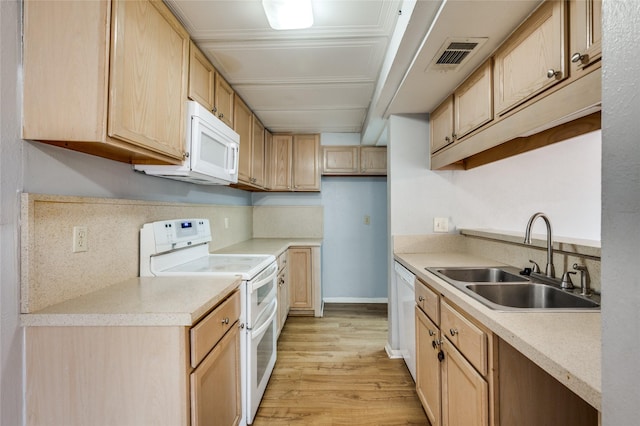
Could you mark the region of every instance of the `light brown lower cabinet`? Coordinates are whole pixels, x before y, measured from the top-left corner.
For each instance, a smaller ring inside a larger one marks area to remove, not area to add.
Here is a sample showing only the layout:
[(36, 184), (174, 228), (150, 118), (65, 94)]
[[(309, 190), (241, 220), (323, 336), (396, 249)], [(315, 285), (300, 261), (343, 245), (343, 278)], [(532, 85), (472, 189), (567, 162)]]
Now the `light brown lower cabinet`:
[(436, 325), (430, 320), (420, 308), (416, 306), (415, 310), (416, 318), (416, 357), (418, 361), (416, 371), (416, 387), (417, 393), (429, 420), (432, 426), (441, 425), (441, 373), (440, 362), (437, 355), (439, 347), (436, 342), (440, 342), (440, 331)]
[(574, 426), (598, 426), (598, 411), (539, 367), (533, 362), (420, 280), (416, 280), (416, 391), (432, 426), (530, 426), (551, 425)]
[(318, 317), (322, 316), (321, 295), (320, 247), (312, 246), (306, 247), (301, 246), (288, 248), (288, 265), (287, 280), (289, 288), (290, 304), (290, 308), (289, 315), (312, 315)]
[(288, 261), (288, 252), (286, 251), (280, 255), (277, 260), (279, 269), (277, 278), (278, 286), (277, 292), (278, 304), (278, 336), (279, 336), (286, 321), (290, 308), (289, 283), (288, 276), (288, 269), (287, 265)]
[(176, 326), (35, 326), (25, 328), (26, 379), (25, 404), (25, 425), (101, 426), (114, 425), (165, 425), (170, 426), (215, 425), (236, 426), (241, 418), (241, 409), (238, 320), (240, 312), (240, 297), (237, 291), (192, 327)]
[(484, 377), (477, 372), (448, 339), (444, 338), (441, 343), (443, 353), (442, 368), (442, 425), (477, 426), (487, 426), (489, 422), (489, 409), (488, 384)]

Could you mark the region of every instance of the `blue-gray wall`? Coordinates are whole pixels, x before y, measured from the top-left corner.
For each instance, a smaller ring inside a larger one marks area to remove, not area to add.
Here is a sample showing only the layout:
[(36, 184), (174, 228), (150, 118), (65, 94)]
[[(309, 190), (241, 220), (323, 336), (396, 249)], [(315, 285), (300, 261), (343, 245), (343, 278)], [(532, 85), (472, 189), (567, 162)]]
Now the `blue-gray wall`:
[[(322, 256), (322, 271), (323, 299), (330, 301), (365, 301), (374, 299), (385, 299), (387, 295), (387, 184), (386, 177), (322, 177), (322, 193), (253, 193), (253, 205), (322, 205), (324, 209), (324, 236)], [(364, 225), (364, 215), (370, 216), (370, 225)]]

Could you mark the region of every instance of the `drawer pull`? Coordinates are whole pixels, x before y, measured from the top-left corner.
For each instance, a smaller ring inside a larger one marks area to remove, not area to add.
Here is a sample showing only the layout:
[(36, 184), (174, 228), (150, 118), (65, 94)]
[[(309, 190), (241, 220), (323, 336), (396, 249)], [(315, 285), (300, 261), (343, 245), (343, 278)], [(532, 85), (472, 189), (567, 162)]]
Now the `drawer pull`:
[(456, 336), (454, 335), (458, 334), (458, 330), (456, 329), (452, 329), (454, 328), (450, 329), (449, 331), (451, 335), (452, 336)]
[(425, 300), (423, 296), (419, 296), (418, 300), (421, 302)]
[(222, 323), (223, 324), (229, 324), (229, 319), (230, 318), (226, 317), (221, 321)]
[(429, 336), (434, 336), (436, 333), (430, 329), (427, 331), (429, 332)]

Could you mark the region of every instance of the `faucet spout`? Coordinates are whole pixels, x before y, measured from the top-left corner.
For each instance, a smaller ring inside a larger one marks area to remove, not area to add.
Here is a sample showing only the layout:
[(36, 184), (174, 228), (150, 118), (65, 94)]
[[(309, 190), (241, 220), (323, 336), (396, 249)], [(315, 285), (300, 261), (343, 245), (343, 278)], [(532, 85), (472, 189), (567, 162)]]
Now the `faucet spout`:
[(531, 230), (534, 223), (538, 218), (542, 218), (546, 224), (547, 232), (547, 262), (545, 271), (545, 275), (554, 279), (555, 275), (555, 271), (553, 263), (553, 250), (552, 231), (550, 222), (548, 218), (545, 214), (541, 212), (537, 212), (531, 216), (526, 226), (524, 243), (531, 245)]

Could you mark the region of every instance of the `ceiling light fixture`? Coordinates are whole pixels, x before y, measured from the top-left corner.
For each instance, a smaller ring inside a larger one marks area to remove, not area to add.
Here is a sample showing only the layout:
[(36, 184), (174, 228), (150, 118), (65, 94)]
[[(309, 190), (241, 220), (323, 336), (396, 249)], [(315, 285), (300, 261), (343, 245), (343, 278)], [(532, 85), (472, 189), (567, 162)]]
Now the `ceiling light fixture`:
[(263, 0), (262, 4), (270, 25), (274, 29), (278, 30), (299, 29), (308, 28), (313, 25), (313, 16), (311, 0)]

